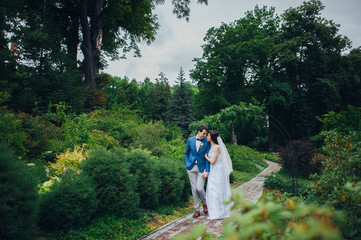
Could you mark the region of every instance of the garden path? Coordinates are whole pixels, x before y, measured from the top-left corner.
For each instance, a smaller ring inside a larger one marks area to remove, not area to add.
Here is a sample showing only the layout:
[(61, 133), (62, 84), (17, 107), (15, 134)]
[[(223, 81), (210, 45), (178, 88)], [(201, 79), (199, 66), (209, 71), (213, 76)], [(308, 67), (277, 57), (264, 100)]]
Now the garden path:
[[(144, 236), (138, 239), (147, 240), (161, 240), (170, 239), (178, 235), (190, 232), (195, 225), (203, 224), (208, 227), (208, 232), (213, 234), (217, 236), (221, 235), (223, 220), (207, 220), (208, 215), (202, 214), (199, 218), (193, 219), (193, 211), (192, 213), (183, 217), (177, 219), (167, 224)], [(259, 199), (263, 192), (263, 185), (265, 180), (265, 176), (269, 175), (273, 172), (277, 172), (281, 167), (279, 164), (265, 160), (269, 166), (254, 178), (251, 180), (241, 185), (232, 191), (242, 191), (243, 195), (245, 193), (244, 200), (253, 202), (254, 204)]]

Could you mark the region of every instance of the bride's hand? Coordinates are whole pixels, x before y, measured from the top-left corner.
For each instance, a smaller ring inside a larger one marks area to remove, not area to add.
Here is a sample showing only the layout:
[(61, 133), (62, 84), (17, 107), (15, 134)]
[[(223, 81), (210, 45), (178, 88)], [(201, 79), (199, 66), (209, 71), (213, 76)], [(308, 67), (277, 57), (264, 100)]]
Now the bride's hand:
[(207, 153), (205, 153), (205, 158), (208, 159)]

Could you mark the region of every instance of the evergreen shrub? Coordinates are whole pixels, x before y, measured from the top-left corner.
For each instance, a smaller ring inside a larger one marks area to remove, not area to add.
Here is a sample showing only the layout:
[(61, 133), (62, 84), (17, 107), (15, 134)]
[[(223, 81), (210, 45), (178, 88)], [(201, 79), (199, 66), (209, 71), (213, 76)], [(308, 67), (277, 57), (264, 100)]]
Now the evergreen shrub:
[(89, 223), (97, 209), (98, 203), (95, 190), (90, 181), (87, 177), (83, 175), (79, 176), (70, 171), (68, 171), (63, 177), (61, 181), (54, 184), (50, 190), (42, 194), (40, 203), (39, 224), (43, 229), (54, 230), (61, 230), (76, 229), (86, 225)]
[(31, 239), (31, 231), (33, 226), (36, 221), (37, 205), (38, 196), (36, 190), (36, 180), (29, 171), (30, 167), (26, 165), (26, 163), (18, 159), (18, 158), (8, 144), (0, 143), (0, 210), (0, 239)]
[(163, 205), (173, 204), (174, 205), (181, 203), (183, 201), (187, 201), (190, 194), (189, 180), (187, 174), (185, 167), (183, 162), (177, 161), (163, 157), (159, 159), (158, 175), (159, 174), (161, 180), (160, 193), (160, 204)]
[(159, 206), (159, 193), (161, 182), (160, 175), (157, 169), (159, 166), (159, 161), (152, 156), (148, 154), (143, 151), (138, 149), (130, 153), (126, 154), (126, 158), (129, 163), (130, 167), (129, 169), (132, 174), (137, 177), (138, 182), (137, 185), (137, 190), (136, 190), (140, 197), (140, 207), (142, 208), (153, 209)]
[(112, 151), (108, 151), (104, 149), (93, 150), (90, 157), (81, 163), (80, 167), (83, 171), (82, 173), (91, 178), (94, 185), (99, 203), (98, 213), (103, 214), (110, 214), (110, 215), (134, 217), (138, 216), (139, 211), (139, 193), (136, 192), (138, 179), (136, 175), (130, 173), (130, 163), (127, 161), (125, 152), (120, 150)]

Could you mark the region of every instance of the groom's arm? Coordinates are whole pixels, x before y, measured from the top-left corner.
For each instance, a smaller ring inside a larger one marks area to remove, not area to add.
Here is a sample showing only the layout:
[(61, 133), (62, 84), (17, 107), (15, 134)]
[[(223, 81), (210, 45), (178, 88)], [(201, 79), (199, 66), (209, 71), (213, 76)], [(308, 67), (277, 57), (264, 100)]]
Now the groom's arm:
[(184, 160), (186, 165), (187, 160), (188, 161), (190, 153), (190, 143), (188, 142), (190, 142), (188, 138), (185, 152), (185, 159)]

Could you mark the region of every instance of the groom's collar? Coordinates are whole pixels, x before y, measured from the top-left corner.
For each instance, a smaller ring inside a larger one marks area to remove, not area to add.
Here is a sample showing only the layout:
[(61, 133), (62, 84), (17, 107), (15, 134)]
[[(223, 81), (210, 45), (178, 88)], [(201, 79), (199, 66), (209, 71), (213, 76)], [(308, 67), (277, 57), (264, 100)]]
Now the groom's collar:
[(203, 141), (205, 138), (202, 139), (198, 138), (196, 134), (195, 138), (196, 142), (198, 139), (201, 141)]

